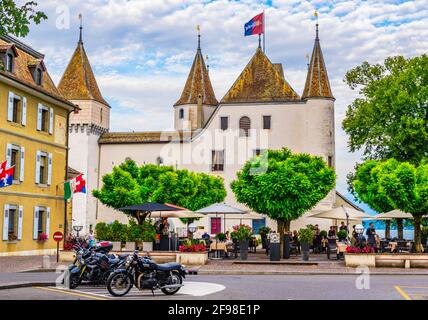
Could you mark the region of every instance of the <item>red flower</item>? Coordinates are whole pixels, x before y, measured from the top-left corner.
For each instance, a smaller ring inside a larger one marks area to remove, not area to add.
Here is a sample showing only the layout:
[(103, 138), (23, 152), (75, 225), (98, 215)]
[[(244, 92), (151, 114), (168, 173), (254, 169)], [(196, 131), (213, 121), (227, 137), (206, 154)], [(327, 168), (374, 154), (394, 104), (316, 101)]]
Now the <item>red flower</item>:
[(179, 247), (179, 251), (182, 252), (205, 252), (206, 250), (206, 249), (205, 245), (201, 244), (197, 244), (193, 245), (183, 245)]

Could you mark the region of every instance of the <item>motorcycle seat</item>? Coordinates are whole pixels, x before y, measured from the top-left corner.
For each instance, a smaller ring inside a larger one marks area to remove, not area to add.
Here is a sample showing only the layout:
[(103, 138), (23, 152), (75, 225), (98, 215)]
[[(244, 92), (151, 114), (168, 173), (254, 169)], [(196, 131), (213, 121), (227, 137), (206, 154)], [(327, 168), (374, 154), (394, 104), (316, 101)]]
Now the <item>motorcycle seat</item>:
[(109, 258), (109, 264), (115, 264), (121, 260), (118, 258), (112, 258), (114, 259)]
[(129, 255), (130, 254), (121, 254), (119, 255), (118, 256), (119, 260), (122, 260), (126, 259)]
[(176, 270), (180, 268), (182, 266), (178, 263), (166, 263), (162, 264), (158, 264), (157, 266), (158, 270), (163, 271), (167, 271)]

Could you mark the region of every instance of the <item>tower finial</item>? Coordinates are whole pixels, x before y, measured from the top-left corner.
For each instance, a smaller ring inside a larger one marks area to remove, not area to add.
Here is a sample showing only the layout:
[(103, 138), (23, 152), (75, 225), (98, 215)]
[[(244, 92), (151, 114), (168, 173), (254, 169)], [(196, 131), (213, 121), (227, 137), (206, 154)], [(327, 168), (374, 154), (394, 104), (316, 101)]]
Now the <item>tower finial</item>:
[(197, 25), (198, 39), (198, 50), (199, 50), (201, 49), (200, 44), (201, 35), (200, 32), (200, 27), (201, 26)]
[(79, 43), (83, 43), (82, 38), (83, 23), (82, 21), (83, 19), (81, 18), (83, 18), (81, 13), (79, 13), (80, 27)]
[(316, 19), (316, 40), (319, 40), (319, 27), (318, 18), (318, 14), (317, 10), (315, 10), (314, 15)]

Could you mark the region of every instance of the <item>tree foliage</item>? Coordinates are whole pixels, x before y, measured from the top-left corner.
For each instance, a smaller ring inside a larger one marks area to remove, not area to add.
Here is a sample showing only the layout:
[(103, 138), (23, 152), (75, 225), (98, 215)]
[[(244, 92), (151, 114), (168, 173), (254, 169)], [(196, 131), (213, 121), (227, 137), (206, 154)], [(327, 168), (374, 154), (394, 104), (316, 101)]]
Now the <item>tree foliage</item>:
[[(268, 150), (266, 154), (255, 157), (246, 162), (242, 170), (237, 173), (237, 179), (231, 183), (231, 187), (238, 201), (246, 205), (254, 211), (267, 215), (278, 222), (278, 232), (283, 235), (292, 220), (299, 218), (302, 214), (311, 209), (320, 201), (327, 196), (328, 192), (334, 188), (336, 177), (334, 170), (328, 167), (324, 160), (320, 157), (306, 154), (294, 154), (289, 150), (285, 148), (281, 150)], [(257, 174), (265, 164), (265, 172)]]
[(385, 60), (383, 64), (376, 64), (372, 65), (366, 62), (346, 73), (345, 81), (351, 89), (360, 88), (360, 97), (354, 100), (348, 107), (343, 124), (343, 128), (350, 137), (348, 145), (351, 152), (362, 149), (366, 159), (386, 160), (390, 158), (394, 158), (400, 161), (406, 161), (416, 164), (428, 155), (428, 55), (406, 59), (402, 56), (390, 57)]
[(29, 32), (29, 26), (31, 22), (38, 24), (43, 20), (48, 19), (44, 12), (35, 10), (37, 3), (33, 1), (25, 2), (22, 6), (18, 6), (13, 0), (0, 0), (0, 35), (8, 34), (12, 34), (19, 37), (25, 37)]
[(422, 220), (422, 216), (428, 213), (428, 165), (424, 160), (420, 165), (416, 165), (406, 162), (400, 162), (394, 159), (384, 161), (368, 160), (358, 166), (353, 182), (353, 186), (355, 193), (359, 199), (381, 209), (381, 208), (398, 209), (412, 214), (414, 218), (415, 243), (417, 251), (421, 253), (421, 231), (420, 227)]
[(115, 209), (148, 201), (153, 201), (161, 203), (169, 203), (184, 207), (190, 210), (196, 210), (214, 203), (223, 201), (226, 195), (223, 179), (203, 173), (197, 173), (186, 170), (176, 170), (171, 166), (161, 166), (150, 164), (144, 165), (140, 167), (136, 165), (135, 161), (128, 159), (123, 163), (114, 167), (112, 173), (104, 175), (102, 179), (103, 185), (101, 189), (93, 191), (93, 196), (97, 198), (104, 204)]

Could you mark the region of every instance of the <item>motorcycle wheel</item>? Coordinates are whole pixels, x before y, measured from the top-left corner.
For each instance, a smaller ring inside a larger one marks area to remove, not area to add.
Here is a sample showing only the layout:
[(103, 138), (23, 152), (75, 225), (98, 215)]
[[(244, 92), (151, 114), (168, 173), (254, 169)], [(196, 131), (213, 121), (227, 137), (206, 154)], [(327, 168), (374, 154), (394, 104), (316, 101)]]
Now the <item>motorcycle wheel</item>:
[[(179, 284), (181, 285), (183, 280), (180, 274), (174, 271), (168, 279), (168, 285)], [(177, 287), (179, 288), (162, 288), (161, 291), (166, 295), (173, 295), (179, 291), (181, 287)]]
[(107, 288), (110, 294), (118, 297), (126, 295), (131, 289), (133, 285), (133, 283), (132, 279), (130, 275), (125, 273), (120, 273), (114, 274), (114, 273), (109, 276), (109, 277), (107, 281)]
[(70, 274), (69, 283), (69, 289), (74, 289), (76, 288), (80, 285), (81, 279), (79, 276), (79, 274)]

